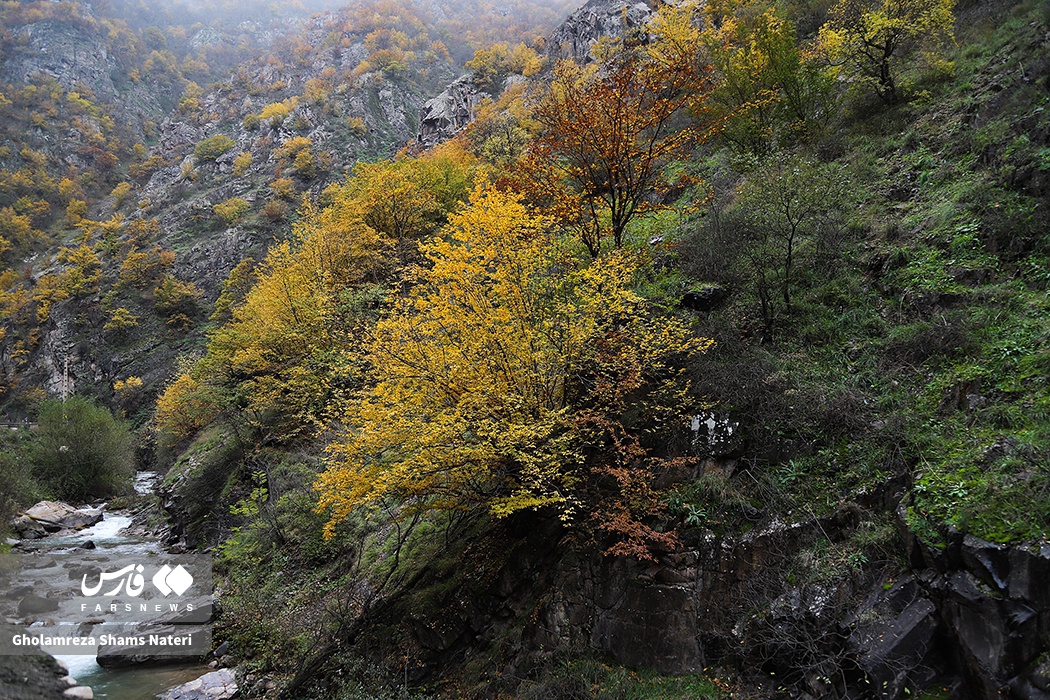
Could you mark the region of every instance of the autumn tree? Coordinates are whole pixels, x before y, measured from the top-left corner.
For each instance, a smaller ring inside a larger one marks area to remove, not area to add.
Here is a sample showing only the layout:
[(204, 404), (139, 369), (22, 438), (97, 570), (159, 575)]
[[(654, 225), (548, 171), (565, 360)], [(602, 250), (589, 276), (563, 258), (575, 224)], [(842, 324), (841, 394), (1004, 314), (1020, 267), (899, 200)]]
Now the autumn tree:
[(778, 138), (806, 138), (832, 115), (831, 92), (833, 83), (825, 67), (812, 52), (807, 52), (799, 45), (794, 25), (774, 6), (767, 6), (763, 0), (715, 0), (704, 5), (702, 10), (703, 26), (692, 39), (714, 68), (715, 86), (712, 91), (711, 108), (723, 122), (722, 137), (745, 150), (760, 153), (770, 149)]
[(250, 151), (243, 151), (234, 158), (233, 165), (233, 173), (237, 176), (241, 176), (245, 174), (252, 163), (253, 158)]
[(238, 197), (231, 197), (213, 206), (214, 213), (228, 226), (235, 224), (250, 210), (250, 204), (245, 199)]
[[(366, 351), (371, 359), (366, 385), (344, 410), (345, 436), (332, 446), (333, 464), (319, 479), (320, 506), (332, 516), (329, 530), (357, 508), (396, 502), (406, 513), (433, 510), (487, 511), (501, 517), (525, 510), (548, 509), (564, 520), (580, 519), (616, 536), (626, 552), (646, 556), (649, 545), (668, 541), (642, 523), (639, 510), (651, 514), (660, 500), (646, 497), (654, 464), (635, 440), (633, 429), (618, 418), (619, 398), (644, 396), (665, 408), (681, 400), (685, 385), (668, 361), (675, 353), (701, 351), (707, 344), (674, 319), (651, 317), (630, 286), (638, 262), (623, 250), (589, 262), (569, 256), (551, 232), (553, 222), (523, 205), (519, 196), (479, 187), (466, 210), (451, 216), (443, 235), (421, 247), (428, 264), (417, 270), (412, 289), (375, 328)], [(652, 408), (666, 430), (675, 411)]]
[[(349, 341), (355, 324), (349, 310), (356, 290), (385, 276), (392, 242), (362, 221), (356, 201), (343, 190), (329, 193), (327, 206), (319, 209), (307, 200), (289, 238), (273, 247), (254, 275), (255, 283), (237, 304), (228, 297), (223, 312), (231, 318), (212, 334), (205, 356), (193, 366), (184, 369), (158, 400), (156, 418), (162, 442), (169, 445), (185, 440), (207, 423), (226, 416), (242, 421), (241, 427), (269, 434), (272, 439), (287, 439), (313, 430), (337, 388), (345, 363), (339, 352)], [(224, 292), (248, 285), (249, 267), (240, 265)]]
[(202, 163), (215, 160), (233, 148), (237, 144), (229, 137), (223, 134), (219, 134), (204, 139), (197, 144), (194, 149), (194, 155), (196, 163)]
[(70, 296), (84, 296), (97, 292), (101, 276), (101, 261), (96, 252), (91, 246), (85, 244), (74, 248), (61, 247), (56, 256), (59, 262), (65, 263), (67, 267), (62, 274), (63, 283), (66, 291)]
[(525, 103), (525, 85), (511, 85), (495, 102), (486, 100), (479, 106), (475, 119), (465, 130), (465, 138), (473, 153), (485, 162), (495, 166), (497, 175), (516, 171), (515, 165), (532, 136), (528, 128), (529, 120), (528, 109)]
[(66, 223), (71, 228), (78, 226), (86, 217), (88, 213), (88, 204), (86, 200), (74, 199), (69, 202), (66, 208)]
[(175, 260), (175, 252), (155, 246), (148, 250), (140, 250), (134, 244), (121, 262), (119, 269), (119, 285), (139, 289), (146, 289), (156, 285), (172, 266)]
[(954, 0), (841, 0), (831, 9), (831, 19), (820, 29), (820, 40), (832, 61), (844, 68), (852, 79), (871, 86), (884, 102), (892, 104), (901, 100), (898, 84), (899, 62), (917, 53), (931, 56), (954, 41)]
[(444, 222), (447, 215), (467, 197), (473, 175), (473, 167), (468, 155), (457, 146), (449, 144), (418, 158), (402, 158), (391, 161), (382, 160), (370, 163), (359, 163), (345, 183), (330, 188), (329, 193), (338, 192), (355, 200), (360, 209), (363, 221), (372, 228), (393, 239), (396, 243), (399, 260), (405, 261), (414, 243), (435, 230)]
[(116, 307), (110, 314), (109, 318), (104, 325), (104, 330), (119, 338), (125, 338), (130, 331), (138, 326), (139, 318), (125, 307)]
[(466, 67), (473, 71), (473, 82), (478, 89), (493, 94), (499, 93), (506, 77), (513, 74), (531, 77), (539, 73), (544, 68), (544, 59), (533, 49), (521, 43), (509, 48), (506, 43), (499, 43), (476, 51), (472, 60), (466, 63)]
[(0, 254), (10, 248), (20, 251), (24, 250), (42, 235), (33, 228), (31, 220), (29, 216), (18, 214), (12, 207), (1, 207), (0, 212)]
[(649, 198), (665, 184), (664, 167), (704, 137), (699, 129), (679, 119), (688, 106), (697, 109), (708, 91), (707, 68), (673, 51), (673, 46), (664, 51), (616, 50), (603, 63), (582, 67), (568, 61), (558, 62), (549, 91), (535, 108), (534, 117), (542, 129), (532, 144), (526, 161), (533, 174), (533, 186), (547, 198), (551, 213), (575, 229), (592, 256), (598, 255), (608, 237), (620, 248), (629, 223), (638, 214), (652, 208)]
[(113, 198), (113, 206), (114, 210), (119, 209), (124, 201), (130, 193), (132, 188), (131, 184), (127, 182), (122, 182), (115, 186), (109, 195)]
[(154, 303), (154, 308), (165, 320), (166, 326), (178, 331), (187, 331), (192, 327), (194, 318), (200, 310), (201, 293), (192, 282), (185, 282), (176, 278), (169, 274), (165, 276), (153, 291)]
[(256, 282), (256, 262), (250, 258), (246, 258), (235, 266), (224, 281), (210, 318), (212, 322), (224, 323), (230, 319), (233, 308), (243, 303), (246, 296)]

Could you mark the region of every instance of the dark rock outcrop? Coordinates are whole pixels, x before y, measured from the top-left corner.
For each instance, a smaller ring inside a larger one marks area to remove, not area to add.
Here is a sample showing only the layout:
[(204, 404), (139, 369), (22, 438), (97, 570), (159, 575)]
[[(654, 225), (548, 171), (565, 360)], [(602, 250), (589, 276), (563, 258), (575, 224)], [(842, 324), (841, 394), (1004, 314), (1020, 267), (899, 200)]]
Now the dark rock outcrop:
[(716, 285), (712, 285), (684, 292), (679, 303), (679, 308), (685, 308), (703, 313), (708, 313), (715, 309), (721, 302), (725, 300), (728, 294), (724, 287)]
[[(896, 700), (934, 684), (954, 689), (952, 697), (1048, 697), (1050, 664), (1038, 664), (1047, 650), (1050, 608), (1050, 545), (1034, 548), (1001, 546), (955, 532), (944, 551), (926, 547), (910, 536), (912, 573), (862, 566), (829, 576), (812, 551), (821, 543), (845, 543), (862, 523), (864, 510), (845, 506), (831, 515), (788, 522), (773, 520), (742, 535), (701, 534), (678, 551), (661, 553), (655, 563), (570, 553), (550, 560), (551, 548), (518, 546), (494, 585), (482, 596), (460, 597), (436, 619), (416, 614), (410, 632), (426, 654), (413, 674), (419, 681), (467, 647), (485, 646), (505, 623), (528, 613), (529, 620), (515, 637), (520, 646), (506, 672), (519, 676), (561, 654), (596, 648), (627, 667), (651, 668), (667, 674), (695, 673), (714, 664), (745, 669), (756, 684), (768, 677), (816, 697), (873, 697)], [(793, 569), (808, 557), (823, 574), (818, 580), (795, 584)]]
[(911, 563), (922, 575), (927, 593), (935, 605), (953, 655), (952, 662), (976, 696), (993, 697), (1020, 687), (1019, 697), (1049, 697), (1035, 692), (1043, 686), (1050, 687), (1050, 670), (1034, 664), (1050, 647), (1050, 543), (1008, 546), (988, 542), (948, 527), (945, 532), (943, 548), (925, 544), (907, 530), (903, 505), (898, 511)]
[(40, 650), (27, 648), (17, 655), (3, 656), (0, 665), (0, 698), (7, 700), (60, 700), (73, 696), (68, 693), (76, 684), (68, 675), (68, 669), (64, 667), (54, 658)]
[(627, 666), (654, 668), (664, 673), (675, 674), (700, 672), (704, 665), (704, 657), (697, 635), (696, 555), (684, 552), (669, 566), (661, 566), (643, 576), (630, 576), (627, 570), (603, 580), (597, 586), (591, 642), (593, 646), (608, 651)]
[(419, 147), (428, 148), (436, 145), (454, 136), (473, 121), (477, 107), (488, 94), (477, 90), (471, 75), (467, 75), (457, 79), (438, 95), (424, 103), (420, 111), (420, 123), (416, 143)]
[(570, 15), (550, 36), (547, 43), (547, 53), (551, 60), (570, 59), (581, 63), (591, 60), (590, 53), (593, 46), (602, 38), (624, 36), (630, 32), (640, 30), (648, 21), (652, 13), (647, 3), (630, 0), (591, 0), (587, 4)]
[(864, 675), (862, 683), (880, 698), (896, 698), (901, 696), (910, 681), (922, 686), (935, 675), (934, 645), (939, 625), (936, 606), (926, 595), (919, 583), (911, 576), (892, 584), (888, 590), (877, 589), (846, 622), (849, 629), (848, 647), (855, 662)]

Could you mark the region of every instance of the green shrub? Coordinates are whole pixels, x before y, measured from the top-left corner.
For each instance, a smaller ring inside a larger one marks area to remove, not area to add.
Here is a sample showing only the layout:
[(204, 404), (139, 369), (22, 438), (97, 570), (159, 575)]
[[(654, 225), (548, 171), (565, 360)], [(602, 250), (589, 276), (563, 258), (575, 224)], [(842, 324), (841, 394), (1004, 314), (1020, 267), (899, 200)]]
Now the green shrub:
[(198, 143), (194, 150), (194, 156), (197, 163), (213, 161), (233, 148), (236, 144), (230, 137), (220, 134), (205, 139)]
[(49, 400), (42, 402), (38, 419), (39, 429), (27, 448), (27, 457), (33, 473), (50, 495), (64, 500), (79, 501), (116, 495), (130, 491), (133, 472), (134, 444), (132, 433), (126, 423), (114, 417), (109, 410), (79, 396), (73, 396), (64, 401)]
[(30, 433), (26, 430), (13, 431), (3, 427), (3, 434), (0, 434), (0, 533), (15, 515), (20, 507), (28, 505), (36, 501), (38, 496), (37, 487), (30, 473), (23, 453)]

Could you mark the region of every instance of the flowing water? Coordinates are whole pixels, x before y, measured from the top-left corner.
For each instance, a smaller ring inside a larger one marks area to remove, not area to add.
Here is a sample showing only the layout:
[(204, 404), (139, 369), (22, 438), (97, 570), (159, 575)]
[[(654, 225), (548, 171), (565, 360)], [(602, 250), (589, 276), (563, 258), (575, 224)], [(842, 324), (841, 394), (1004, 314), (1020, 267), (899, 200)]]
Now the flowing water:
[[(98, 665), (94, 655), (55, 655), (69, 667), (69, 673), (79, 684), (92, 687), (95, 698), (106, 698), (112, 700), (151, 700), (171, 687), (185, 683), (206, 673), (209, 669), (199, 663), (135, 668), (107, 669)], [(49, 547), (67, 547), (80, 545), (89, 540), (95, 543), (97, 549), (125, 557), (143, 556), (161, 550), (159, 542), (130, 536), (121, 532), (132, 523), (132, 518), (123, 514), (106, 513), (103, 520), (95, 526), (64, 537), (50, 537), (33, 544), (45, 544)], [(135, 486), (137, 492), (141, 494), (153, 493), (158, 477), (154, 472), (142, 472), (137, 476)]]

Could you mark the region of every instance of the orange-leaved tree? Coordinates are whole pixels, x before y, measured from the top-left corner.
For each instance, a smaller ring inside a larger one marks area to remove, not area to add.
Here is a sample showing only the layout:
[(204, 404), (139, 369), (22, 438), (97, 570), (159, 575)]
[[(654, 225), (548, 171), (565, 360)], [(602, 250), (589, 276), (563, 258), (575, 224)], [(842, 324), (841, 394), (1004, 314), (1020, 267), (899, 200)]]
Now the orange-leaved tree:
[(689, 110), (698, 115), (709, 90), (708, 67), (698, 63), (695, 56), (682, 51), (682, 24), (688, 22), (686, 15), (668, 17), (653, 44), (644, 50), (622, 46), (610, 51), (602, 62), (583, 67), (567, 60), (556, 64), (552, 83), (532, 114), (541, 127), (523, 163), (532, 176), (530, 183), (555, 217), (574, 229), (592, 256), (596, 257), (609, 237), (619, 249), (629, 223), (636, 215), (656, 206), (649, 199), (665, 185), (665, 168), (669, 162), (687, 155), (688, 148), (708, 136), (708, 129), (684, 118)]
[[(648, 556), (649, 546), (672, 540), (642, 522), (661, 507), (650, 486), (656, 462), (648, 457), (640, 434), (672, 429), (688, 385), (670, 361), (676, 354), (701, 351), (710, 343), (673, 318), (654, 316), (630, 286), (639, 261), (625, 250), (588, 261), (574, 257), (552, 233), (552, 220), (525, 207), (520, 197), (488, 187), (475, 190), (469, 208), (452, 216), (442, 236), (421, 247), (427, 263), (415, 272), (414, 286), (376, 326), (367, 348), (371, 363), (364, 386), (343, 410), (344, 436), (333, 444), (330, 468), (319, 477), (320, 506), (331, 514), (328, 532), (357, 509), (396, 503), (405, 513), (433, 510), (488, 512), (500, 517), (528, 509), (549, 509), (565, 520), (582, 518), (617, 536), (622, 552)], [(659, 424), (643, 429), (620, 419), (628, 402)]]

